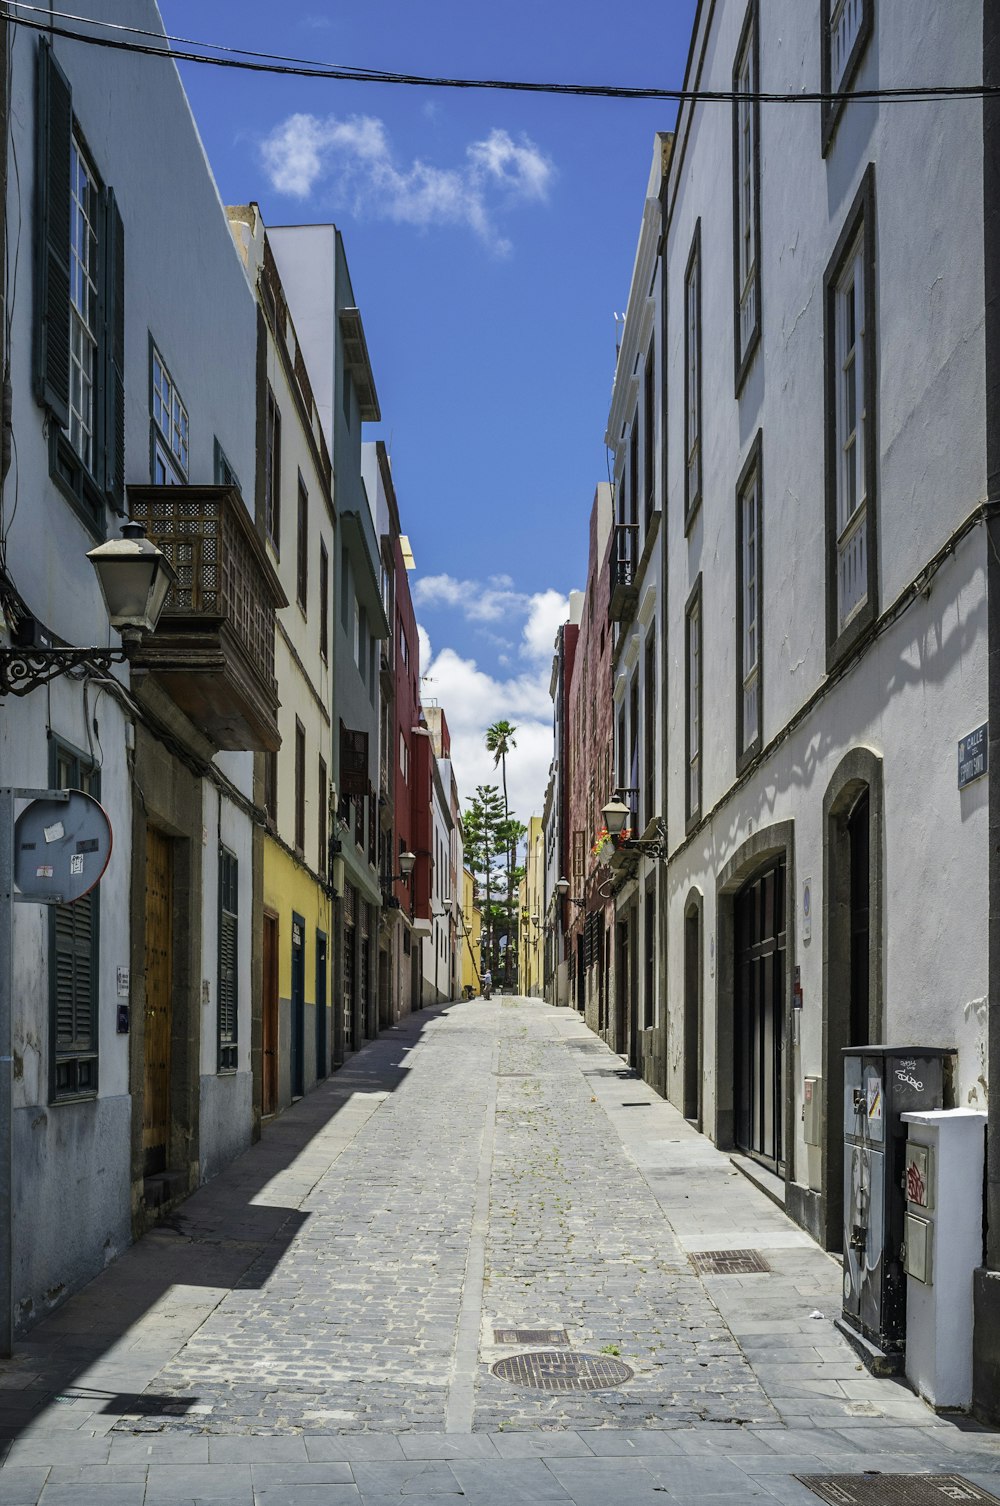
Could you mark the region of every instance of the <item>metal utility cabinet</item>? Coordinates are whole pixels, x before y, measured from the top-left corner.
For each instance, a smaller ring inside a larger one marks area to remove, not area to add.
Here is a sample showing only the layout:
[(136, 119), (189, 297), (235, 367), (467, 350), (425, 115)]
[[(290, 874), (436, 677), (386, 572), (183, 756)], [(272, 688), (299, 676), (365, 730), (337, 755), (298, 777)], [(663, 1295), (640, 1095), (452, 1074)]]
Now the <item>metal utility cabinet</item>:
[(945, 1048), (869, 1045), (844, 1051), (844, 1240), (843, 1323), (876, 1351), (870, 1358), (876, 1369), (901, 1371), (905, 1352), (906, 1312), (906, 1279), (903, 1267), (906, 1204), (903, 1185), (907, 1129), (900, 1116), (905, 1112), (944, 1108), (954, 1050)]

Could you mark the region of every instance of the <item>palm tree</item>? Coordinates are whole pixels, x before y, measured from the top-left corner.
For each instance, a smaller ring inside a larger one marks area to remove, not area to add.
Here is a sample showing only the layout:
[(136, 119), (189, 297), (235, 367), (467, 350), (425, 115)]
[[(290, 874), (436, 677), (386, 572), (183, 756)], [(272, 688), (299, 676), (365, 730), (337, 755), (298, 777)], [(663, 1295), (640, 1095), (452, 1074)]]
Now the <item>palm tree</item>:
[(509, 818), (509, 813), (506, 778), (506, 756), (509, 750), (517, 746), (514, 735), (517, 730), (509, 721), (499, 720), (487, 728), (485, 735), (485, 744), (488, 751), (494, 754), (494, 767), (501, 766), (505, 818)]
[[(487, 728), (485, 735), (486, 750), (494, 754), (494, 767), (501, 766), (505, 822), (509, 825), (510, 819), (506, 778), (506, 756), (509, 750), (516, 747), (515, 733), (517, 728), (506, 720), (498, 720)], [(508, 941), (505, 956), (505, 982), (510, 983), (510, 939), (514, 881), (513, 877), (516, 842), (507, 850), (507, 927)]]

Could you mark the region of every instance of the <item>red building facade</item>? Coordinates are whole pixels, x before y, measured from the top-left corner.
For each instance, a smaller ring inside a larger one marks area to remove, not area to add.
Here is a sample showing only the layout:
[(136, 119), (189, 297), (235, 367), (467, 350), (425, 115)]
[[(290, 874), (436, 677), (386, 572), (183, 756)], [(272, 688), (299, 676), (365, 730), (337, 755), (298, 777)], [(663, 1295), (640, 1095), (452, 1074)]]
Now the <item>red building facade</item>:
[[(591, 513), (587, 582), (576, 650), (566, 689), (567, 721), (567, 854), (565, 872), (570, 884), (569, 895), (584, 904), (567, 903), (567, 949), (570, 979), (570, 1003), (585, 1015), (586, 1023), (616, 1050), (622, 1050), (626, 1022), (617, 1020), (614, 1005), (614, 945), (615, 905), (608, 882), (610, 870), (592, 850), (603, 827), (602, 808), (614, 790), (614, 719), (611, 630), (608, 619), (613, 517), (612, 488), (604, 482), (597, 487)], [(607, 897), (600, 892), (602, 885), (610, 891)]]

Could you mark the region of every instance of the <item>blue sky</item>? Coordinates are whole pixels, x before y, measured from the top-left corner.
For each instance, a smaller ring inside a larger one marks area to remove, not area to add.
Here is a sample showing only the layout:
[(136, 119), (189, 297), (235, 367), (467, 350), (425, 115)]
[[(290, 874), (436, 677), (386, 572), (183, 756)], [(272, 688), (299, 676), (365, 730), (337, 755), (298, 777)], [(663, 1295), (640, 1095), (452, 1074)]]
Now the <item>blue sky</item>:
[[(625, 307), (655, 131), (673, 127), (673, 105), (286, 79), (183, 65), (183, 77), (224, 201), (259, 201), (267, 224), (334, 220), (342, 230), (375, 371), (384, 424), (365, 431), (389, 444), (404, 527), (411, 537), (418, 570), (411, 580), (430, 655), (424, 693), (441, 701), (453, 729), (456, 769), (464, 798), (493, 772), (480, 737), (488, 721), (505, 715), (522, 729), (508, 768), (512, 802), (523, 819), (540, 808), (551, 750), (548, 684), (552, 638), (569, 590), (584, 583), (589, 511), (596, 483), (608, 476), (603, 440), (614, 367), (614, 312)], [(489, 6), (454, 0), (375, 0), (345, 6), (313, 0), (159, 0), (166, 28), (174, 34), (351, 65), (424, 73), (664, 86), (681, 84), (695, 0), (550, 1)]]

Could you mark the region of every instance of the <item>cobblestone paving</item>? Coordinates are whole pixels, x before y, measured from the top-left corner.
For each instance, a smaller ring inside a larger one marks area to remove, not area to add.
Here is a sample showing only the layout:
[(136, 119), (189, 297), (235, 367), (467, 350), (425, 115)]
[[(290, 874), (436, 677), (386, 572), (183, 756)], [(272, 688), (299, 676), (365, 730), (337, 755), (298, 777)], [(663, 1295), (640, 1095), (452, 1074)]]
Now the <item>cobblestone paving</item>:
[[(751, 1499), (804, 1506), (817, 1500), (794, 1476), (805, 1473), (959, 1473), (986, 1487), (1000, 1481), (1000, 1435), (934, 1416), (904, 1385), (871, 1378), (832, 1326), (840, 1285), (839, 1267), (679, 1115), (633, 1078), (573, 1013), (518, 998), (427, 1011), (363, 1049), (342, 1072), (265, 1129), (264, 1139), (25, 1338), (0, 1373), (0, 1506), (382, 1506), (464, 1496), (472, 1506), (561, 1501), (569, 1506), (741, 1506)], [(488, 1367), (521, 1347), (494, 1343), (494, 1328), (566, 1329), (569, 1353), (618, 1354), (635, 1376), (615, 1391), (551, 1394), (500, 1381)], [(747, 1276), (696, 1274), (690, 1254), (740, 1248), (759, 1250), (770, 1270)]]
[[(446, 1020), (411, 1052), (412, 1067), (300, 1203), (304, 1221), (273, 1272), (267, 1249), (149, 1388), (163, 1396), (198, 1396), (202, 1408), (182, 1425), (222, 1432), (443, 1428), (464, 1274), (483, 1122), (484, 1086), (489, 1077), (493, 1040), (487, 1028), (465, 1028)], [(342, 1091), (350, 1080), (349, 1072), (334, 1081)], [(160, 1430), (162, 1416), (145, 1424)]]
[[(647, 1183), (610, 1128), (606, 1112), (592, 1094), (587, 1068), (608, 1057), (602, 1046), (559, 1034), (559, 1019), (522, 1004), (501, 1021), (499, 1085), (483, 1332), (483, 1355), (491, 1359), (515, 1351), (510, 1347), (492, 1349), (494, 1327), (566, 1327), (574, 1349), (616, 1354), (635, 1371), (635, 1379), (621, 1390), (555, 1395), (513, 1389), (484, 1368), (479, 1383), (475, 1428), (546, 1426), (635, 1428), (711, 1420), (739, 1423), (777, 1421), (774, 1409), (677, 1241)], [(644, 1084), (624, 1081), (622, 1099), (648, 1097)]]

